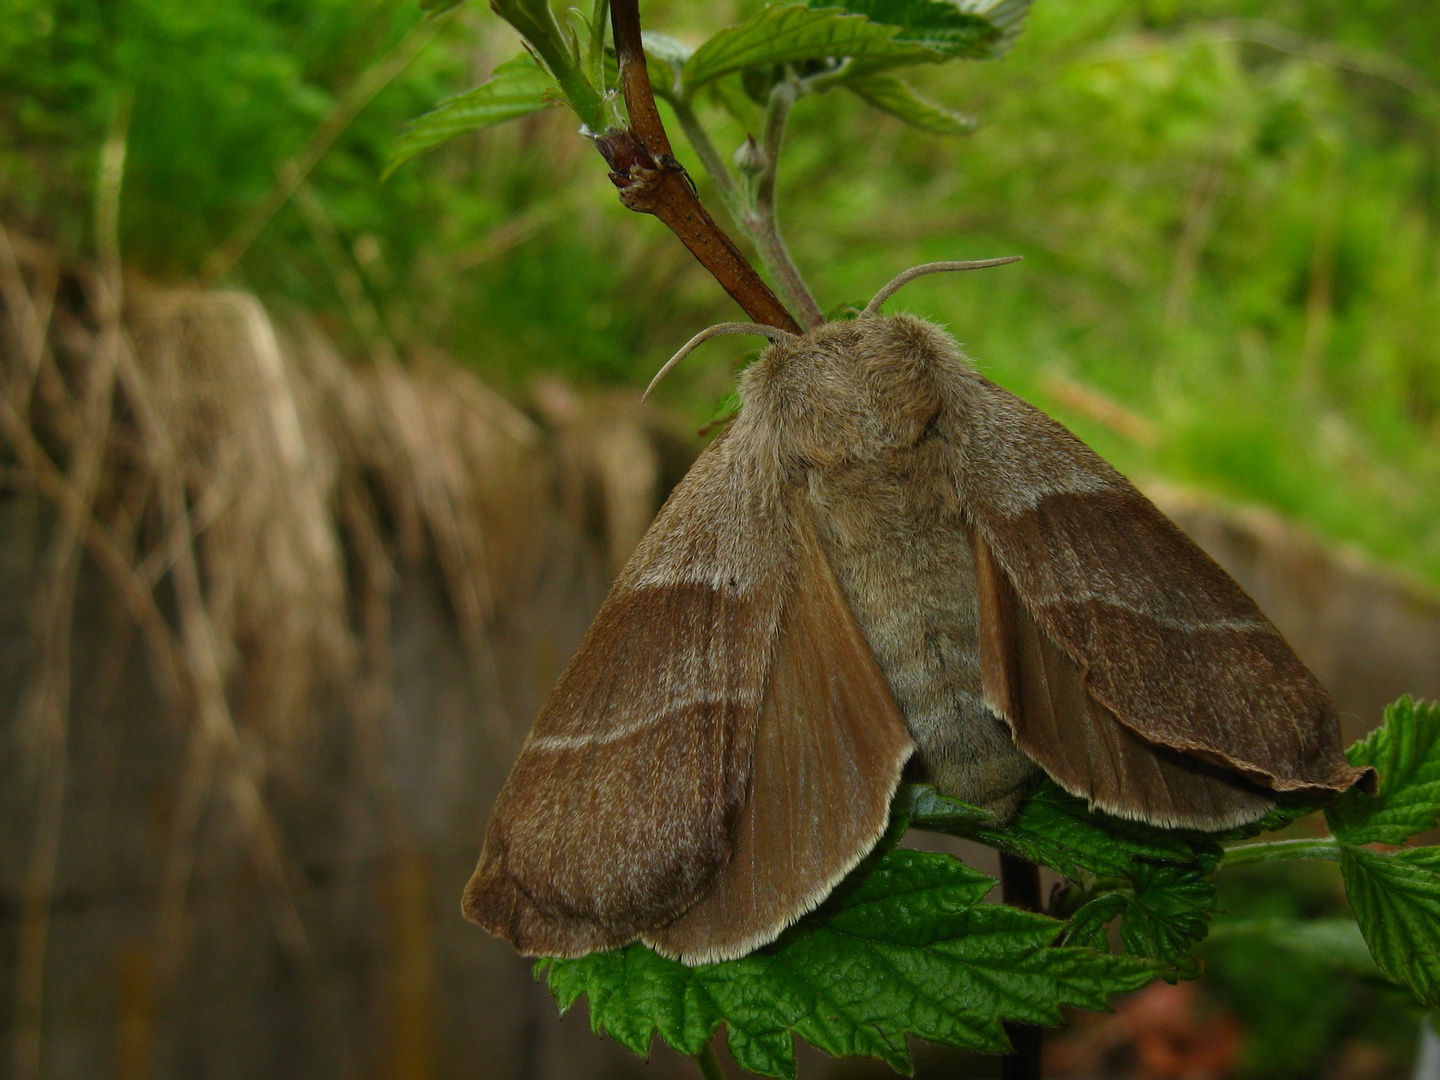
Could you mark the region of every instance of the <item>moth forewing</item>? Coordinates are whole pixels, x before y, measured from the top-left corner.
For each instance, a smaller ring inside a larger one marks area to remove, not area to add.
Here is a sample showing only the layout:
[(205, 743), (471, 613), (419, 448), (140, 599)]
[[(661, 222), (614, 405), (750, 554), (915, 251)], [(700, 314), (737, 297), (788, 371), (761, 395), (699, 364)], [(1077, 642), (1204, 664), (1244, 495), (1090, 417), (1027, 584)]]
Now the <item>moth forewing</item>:
[(733, 826), (747, 795), (755, 728), (785, 597), (793, 580), (787, 519), (768, 508), (769, 488), (746, 477), (748, 464), (731, 435), (712, 443), (677, 488), (622, 573), (537, 719), (491, 813), (482, 852), (462, 905), (467, 916), (530, 955), (568, 956), (623, 945), (677, 917), (706, 894), (731, 853)]
[(889, 804), (914, 745), (892, 695), (823, 554), (803, 503), (792, 497), (791, 510), (798, 539), (797, 580), (787, 599), (757, 728), (749, 794), (738, 820), (731, 856), (708, 895), (673, 923), (647, 934), (644, 940), (658, 951), (693, 964), (738, 957), (771, 940), (824, 898), (874, 845), (888, 825)]
[(1274, 795), (1239, 774), (1143, 740), (1087, 691), (1079, 666), (1035, 623), (981, 539), (977, 544), (977, 575), (979, 582), (982, 659), (987, 703), (1005, 720), (1017, 745), (1067, 791), (1085, 798), (1094, 806), (1112, 815), (1162, 826), (1214, 831), (1255, 821), (1274, 805)]
[[(1087, 697), (1067, 712), (1096, 739), (1095, 749), (1113, 747), (1117, 739), (1105, 735), (1111, 715), (1163, 759), (1170, 751), (1227, 771), (1268, 792), (1344, 790), (1367, 776), (1348, 765), (1341, 750), (1338, 720), (1330, 697), (1243, 590), (1123, 477), (1056, 422), (971, 371), (956, 394), (967, 406), (955, 414), (956, 476), (992, 562), (1018, 601), (1011, 632), (1031, 618), (1037, 629), (1032, 676), (1047, 665), (1058, 673), (1067, 659), (1081, 679)], [(1117, 793), (1112, 810), (1159, 825), (1187, 820), (1191, 811), (1173, 816), (1109, 775), (1102, 755), (1091, 764)], [(1013, 722), (1019, 744), (1048, 771), (1058, 768), (1059, 742), (1049, 737), (1019, 735), (1033, 719), (1023, 704)], [(1215, 770), (1201, 770), (1179, 785), (1208, 783)]]

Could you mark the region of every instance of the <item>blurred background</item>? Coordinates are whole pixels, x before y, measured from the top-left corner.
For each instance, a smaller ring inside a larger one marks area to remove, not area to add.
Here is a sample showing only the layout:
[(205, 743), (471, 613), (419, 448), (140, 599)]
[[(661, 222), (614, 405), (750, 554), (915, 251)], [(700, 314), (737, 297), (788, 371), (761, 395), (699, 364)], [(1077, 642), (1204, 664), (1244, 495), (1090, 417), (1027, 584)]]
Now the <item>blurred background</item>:
[[(621, 210), (600, 160), (561, 109), (460, 138), (379, 179), (403, 124), (516, 54), (514, 34), (478, 3), (437, 25), (412, 0), (8, 0), (0, 29), (0, 1077), (600, 1077), (693, 1075), (693, 1065), (658, 1047), (648, 1067), (588, 1031), (582, 1007), (562, 1021), (524, 962), (459, 917), (488, 807), (533, 714), (650, 516), (707, 438), (745, 347), (707, 345), (642, 408), (637, 389), (690, 334), (738, 312), (660, 223)], [(915, 283), (896, 304), (948, 325), (985, 373), (1063, 420), (1143, 487), (1251, 591), (1335, 695), (1354, 739), (1401, 693), (1440, 697), (1440, 9), (1422, 0), (1038, 0), (1011, 54), (932, 71), (925, 91), (980, 121), (973, 136), (946, 139), (915, 131), (840, 94), (798, 104), (780, 182), (782, 227), (823, 308), (865, 298), (898, 271), (925, 260), (1024, 254), (1018, 267)], [(1054, 1076), (1387, 1078), (1410, 1075), (1417, 1023), (1343, 935), (1286, 951), (1245, 931), (1266, 920), (1344, 911), (1333, 866), (1229, 877), (1202, 984), (1156, 988), (1049, 1041)], [(647, 26), (695, 43), (748, 9), (745, 3), (661, 0), (645, 5)], [(916, 1047), (921, 1076), (996, 1076), (996, 1061)], [(801, 1076), (879, 1077), (884, 1067), (810, 1057)], [(747, 133), (717, 122), (727, 152)]]

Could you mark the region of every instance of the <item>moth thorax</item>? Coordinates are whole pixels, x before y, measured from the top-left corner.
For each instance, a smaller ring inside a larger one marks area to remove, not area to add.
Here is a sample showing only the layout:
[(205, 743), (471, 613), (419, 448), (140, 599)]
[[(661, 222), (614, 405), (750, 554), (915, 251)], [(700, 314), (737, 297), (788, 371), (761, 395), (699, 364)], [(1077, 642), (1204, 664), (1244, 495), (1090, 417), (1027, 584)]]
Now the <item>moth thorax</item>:
[(851, 460), (871, 458), (918, 443), (940, 411), (943, 397), (937, 376), (943, 377), (953, 346), (941, 331), (908, 315), (829, 323), (794, 341), (782, 341), (770, 347), (746, 373), (741, 388), (745, 405), (799, 463), (823, 467)]

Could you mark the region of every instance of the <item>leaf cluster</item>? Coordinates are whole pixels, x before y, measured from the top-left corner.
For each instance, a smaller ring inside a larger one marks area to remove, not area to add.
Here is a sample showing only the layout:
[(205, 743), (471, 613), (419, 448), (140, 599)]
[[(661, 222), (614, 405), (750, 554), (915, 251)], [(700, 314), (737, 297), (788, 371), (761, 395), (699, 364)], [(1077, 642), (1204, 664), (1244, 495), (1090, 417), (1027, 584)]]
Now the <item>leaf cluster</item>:
[[(772, 87), (787, 79), (797, 79), (801, 95), (843, 87), (878, 109), (934, 134), (959, 134), (973, 128), (971, 119), (920, 97), (897, 73), (905, 68), (957, 59), (988, 59), (1004, 54), (1018, 33), (1031, 0), (855, 0), (843, 8), (825, 0), (767, 6), (739, 24), (723, 28), (693, 50), (663, 34), (643, 35), (652, 87), (657, 96), (688, 109), (703, 91), (730, 112), (744, 113), (746, 99), (763, 105)], [(587, 45), (571, 25), (561, 26), (545, 0), (502, 0), (494, 9), (522, 33), (535, 61), (520, 57), (498, 66), (486, 84), (440, 103), (433, 111), (414, 120), (398, 140), (387, 166), (387, 174), (410, 158), (462, 132), (490, 126), (562, 102), (571, 106), (589, 130), (598, 132), (615, 125), (613, 56), (604, 61), (604, 4), (597, 4), (588, 20), (572, 9), (573, 23), (583, 24)], [(426, 7), (436, 12), (453, 7), (459, 0), (432, 0)]]
[(1373, 767), (1380, 778), (1374, 795), (1355, 789), (1338, 798), (1326, 811), (1326, 820), (1339, 845), (1339, 860), (1347, 898), (1376, 963), (1385, 975), (1409, 988), (1426, 1007), (1440, 1007), (1440, 846), (1383, 850), (1371, 845), (1393, 848), (1434, 827), (1440, 815), (1440, 705), (1412, 702), (1407, 696), (1386, 709), (1386, 723), (1347, 751), (1352, 765)]
[[(1327, 807), (1332, 838), (1254, 844), (1231, 849), (1225, 865), (1237, 865), (1245, 872), (1219, 884), (1227, 914), (1215, 920), (1205, 953), (1218, 979), (1218, 990), (1246, 1019), (1248, 1069), (1255, 1075), (1282, 1077), (1310, 1075), (1320, 1062), (1334, 1058), (1340, 1036), (1356, 1022), (1371, 1024), (1370, 1037), (1386, 1042), (1407, 1000), (1434, 1001), (1437, 922), (1434, 900), (1436, 848), (1397, 847), (1428, 828), (1440, 803), (1434, 786), (1437, 765), (1435, 707), (1403, 700), (1387, 711), (1387, 724), (1350, 750), (1351, 761), (1376, 767), (1382, 780), (1373, 795), (1354, 790)], [(1254, 868), (1267, 853), (1276, 859), (1306, 856), (1339, 862), (1347, 907), (1322, 863), (1300, 868), (1288, 862)], [(1358, 1002), (1373, 1002), (1372, 1018), (1356, 1016)]]
[(1059, 872), (1071, 883), (1053, 906), (1071, 917), (1066, 941), (1098, 948), (1106, 948), (1108, 923), (1119, 918), (1121, 944), (1127, 954), (1159, 961), (1170, 978), (1195, 976), (1201, 970), (1193, 955), (1194, 944), (1204, 937), (1215, 906), (1215, 890), (1210, 878), (1220, 859), (1222, 849), (1208, 837), (1161, 830), (1090, 811), (1083, 800), (1070, 796), (1048, 781), (1029, 797), (1014, 821), (1003, 827), (984, 811), (944, 797), (925, 786), (911, 788), (909, 794), (913, 826), (971, 839)]

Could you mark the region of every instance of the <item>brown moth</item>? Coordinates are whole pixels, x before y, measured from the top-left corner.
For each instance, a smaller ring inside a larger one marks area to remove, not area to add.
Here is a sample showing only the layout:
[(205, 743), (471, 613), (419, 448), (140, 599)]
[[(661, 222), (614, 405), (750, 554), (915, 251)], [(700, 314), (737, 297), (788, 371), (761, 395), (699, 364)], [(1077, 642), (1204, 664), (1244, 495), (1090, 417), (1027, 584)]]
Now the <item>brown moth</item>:
[(879, 315), (881, 302), (917, 273), (996, 264), (930, 264), (896, 278), (854, 321), (832, 322), (799, 337), (751, 324), (727, 324), (695, 337), (675, 359), (715, 332), (765, 333), (773, 342), (741, 377), (741, 413), (698, 459), (641, 541), (538, 717), (497, 800), (463, 905), (466, 915), (528, 955), (571, 957), (641, 941), (690, 965), (739, 956), (769, 941), (819, 903), (879, 839), (902, 768), (914, 752), (939, 791), (1008, 817), (1041, 773), (1105, 812), (1159, 826), (1217, 830), (1259, 819), (1283, 792), (1341, 792), (1367, 777), (1344, 760), (1332, 701), (1245, 593), (1126, 480), (1062, 426), (977, 373), (944, 331), (909, 314)]

